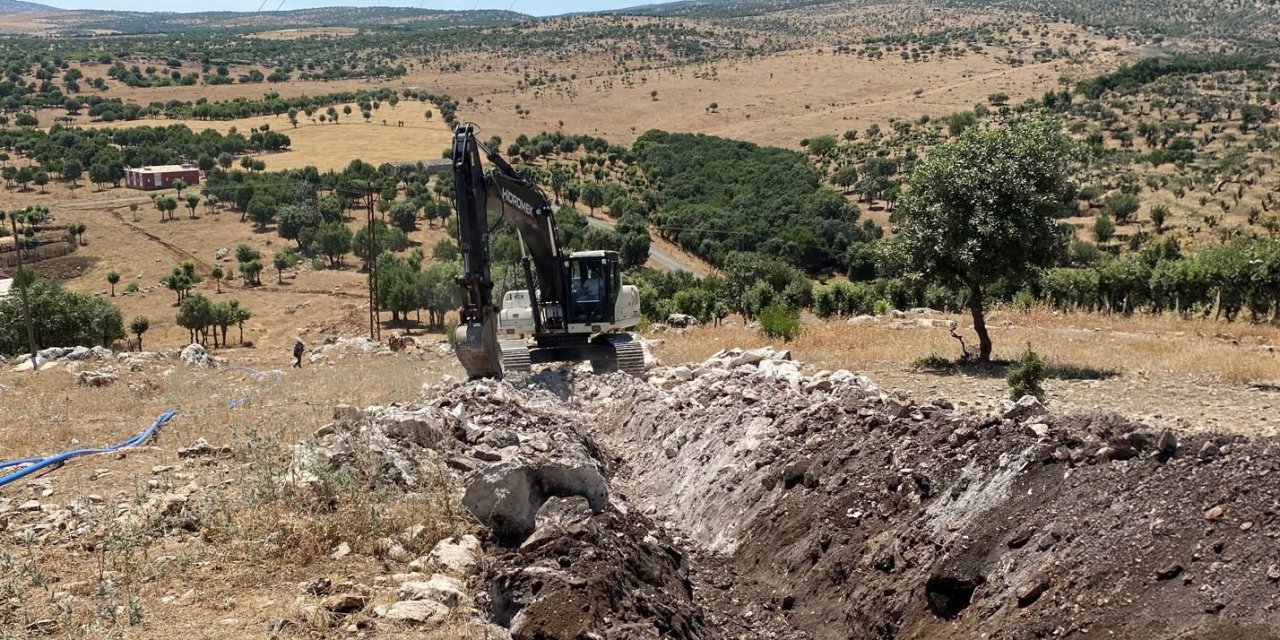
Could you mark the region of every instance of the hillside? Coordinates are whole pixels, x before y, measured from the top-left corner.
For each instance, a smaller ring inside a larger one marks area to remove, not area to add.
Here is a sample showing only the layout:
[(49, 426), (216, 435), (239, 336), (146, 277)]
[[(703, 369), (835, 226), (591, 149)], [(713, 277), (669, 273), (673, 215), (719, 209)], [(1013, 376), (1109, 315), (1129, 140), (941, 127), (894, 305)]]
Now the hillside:
[(31, 13), (37, 13), (58, 12), (62, 10), (52, 6), (19, 0), (0, 0), (0, 14)]
[(635, 15), (708, 17), (719, 18), (753, 16), (799, 8), (837, 3), (841, 0), (682, 0), (680, 1), (642, 5), (613, 11), (608, 13)]
[(82, 35), (99, 32), (131, 34), (234, 32), (251, 32), (275, 29), (304, 29), (336, 27), (375, 28), (397, 30), (419, 30), (503, 26), (530, 20), (530, 16), (510, 11), (483, 10), (475, 11), (447, 11), (411, 8), (385, 7), (326, 7), (285, 11), (171, 13), (86, 10), (61, 12), (53, 19), (60, 32), (67, 35)]

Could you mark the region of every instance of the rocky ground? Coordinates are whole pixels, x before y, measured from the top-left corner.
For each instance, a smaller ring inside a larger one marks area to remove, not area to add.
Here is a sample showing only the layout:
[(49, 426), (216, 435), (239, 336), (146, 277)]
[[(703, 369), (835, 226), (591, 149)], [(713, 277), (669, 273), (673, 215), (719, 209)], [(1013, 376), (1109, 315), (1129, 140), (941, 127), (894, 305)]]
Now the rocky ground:
[[(293, 446), (272, 488), (316, 509), (340, 510), (343, 496), (386, 491), (404, 501), (453, 494), (462, 524), (432, 536), (420, 525), (324, 550), (337, 563), (367, 557), (382, 565), (375, 579), (314, 578), (300, 585), (295, 603), (265, 621), (262, 634), (386, 637), (451, 629), (444, 637), (543, 639), (616, 638), (1270, 638), (1280, 626), (1280, 483), (1280, 442), (1268, 436), (1217, 435), (1105, 413), (1053, 414), (1037, 402), (914, 397), (849, 371), (814, 372), (784, 352), (727, 350), (700, 364), (655, 368), (645, 380), (560, 367), (505, 381), (443, 382), (427, 386), (411, 404), (336, 408), (331, 422)], [(189, 518), (219, 485), (182, 476), (156, 482), (145, 495), (107, 514), (90, 499), (64, 506), (40, 498), (39, 478), (0, 498), (0, 536), (21, 544), (83, 544), (109, 523), (162, 523), (157, 536), (193, 531), (213, 541), (208, 519)], [(179, 455), (212, 468), (250, 454), (197, 442)], [(34, 638), (59, 622), (27, 621), (22, 629)], [(279, 552), (280, 538), (269, 538), (258, 549)], [(352, 343), (321, 358), (362, 349)]]

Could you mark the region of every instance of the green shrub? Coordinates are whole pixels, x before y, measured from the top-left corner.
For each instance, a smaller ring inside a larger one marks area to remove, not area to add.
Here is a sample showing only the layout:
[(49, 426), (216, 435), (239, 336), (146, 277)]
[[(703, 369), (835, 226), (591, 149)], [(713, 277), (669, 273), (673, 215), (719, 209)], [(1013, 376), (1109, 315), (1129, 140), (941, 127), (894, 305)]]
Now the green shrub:
[[(126, 336), (123, 316), (119, 308), (98, 297), (66, 291), (54, 280), (37, 277), (28, 287), (28, 299), (33, 332), (37, 348), (85, 346), (109, 346), (113, 341)], [(21, 308), (20, 297), (16, 292), (0, 299), (0, 354), (12, 355), (25, 352), (29, 347), (26, 320)]]
[(140, 285), (136, 282), (131, 282), (125, 287), (124, 292), (127, 294), (132, 294), (140, 292)]
[(954, 365), (953, 361), (935, 352), (932, 352), (918, 357), (913, 361), (912, 368), (918, 371), (933, 371), (949, 369)]
[(1044, 401), (1045, 393), (1041, 385), (1046, 376), (1047, 368), (1045, 360), (1031, 348), (1029, 342), (1017, 364), (1009, 370), (1007, 377), (1011, 399), (1016, 400), (1028, 395)]
[(1030, 312), (1035, 303), (1035, 297), (1031, 291), (1026, 289), (1022, 289), (1014, 296), (1012, 304), (1015, 309), (1024, 313)]
[(887, 300), (881, 299), (875, 302), (872, 308), (873, 313), (871, 315), (881, 316), (888, 313), (893, 308)]
[(311, 261), (311, 267), (313, 271), (322, 271), (326, 269), (326, 264), (324, 260), (320, 258), (313, 258)]
[(790, 310), (783, 306), (775, 303), (763, 309), (759, 315), (760, 330), (767, 337), (776, 339), (780, 338), (785, 342), (789, 342), (799, 336), (802, 331), (798, 313)]

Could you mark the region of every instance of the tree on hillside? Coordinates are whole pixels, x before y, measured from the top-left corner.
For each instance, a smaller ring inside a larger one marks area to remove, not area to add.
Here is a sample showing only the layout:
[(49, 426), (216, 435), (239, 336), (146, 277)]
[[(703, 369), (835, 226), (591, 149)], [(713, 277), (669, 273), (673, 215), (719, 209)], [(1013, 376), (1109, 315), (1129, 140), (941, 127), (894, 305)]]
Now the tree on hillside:
[(1073, 145), (1054, 122), (1034, 120), (1016, 122), (1005, 128), (967, 130), (956, 141), (940, 145), (912, 172), (910, 187), (893, 216), (898, 235), (887, 243), (886, 257), (927, 280), (962, 288), (970, 294), (968, 304), (979, 341), (979, 360), (990, 360), (993, 345), (985, 323), (985, 295), (987, 287), (998, 281), (1024, 281), (1035, 267), (1050, 265), (1064, 245), (1055, 220), (1067, 196)]
[(1127, 193), (1115, 193), (1105, 198), (1103, 202), (1103, 208), (1105, 212), (1111, 216), (1118, 222), (1122, 224), (1127, 223), (1134, 214), (1138, 211), (1140, 204), (1137, 196)]
[(111, 297), (116, 297), (115, 289), (121, 278), (121, 275), (116, 270), (110, 270), (106, 276), (107, 281), (111, 287), (110, 292)]
[(160, 197), (155, 200), (155, 204), (162, 214), (162, 221), (170, 219), (172, 212), (176, 210), (178, 203), (176, 199), (172, 197), (164, 196), (166, 197)]
[(836, 185), (842, 187), (842, 192), (847, 194), (851, 186), (858, 182), (858, 175), (856, 166), (850, 164), (846, 164), (835, 171), (831, 178), (831, 182)]
[(62, 178), (67, 181), (71, 182), (73, 186), (78, 184), (78, 181), (83, 173), (83, 167), (79, 161), (73, 159), (65, 162), (62, 169)]
[(171, 186), (177, 192), (177, 196), (180, 198), (182, 197), (182, 193), (188, 186), (184, 179), (176, 179), (172, 181)]
[(41, 194), (46, 193), (45, 186), (49, 183), (50, 179), (48, 172), (42, 170), (37, 172), (34, 176), (33, 181), (40, 189)]
[(1099, 213), (1096, 217), (1091, 229), (1096, 241), (1100, 246), (1106, 243), (1115, 235), (1115, 226), (1110, 217), (1104, 213)]
[(196, 211), (201, 199), (199, 195), (194, 193), (189, 193), (185, 198), (186, 205), (189, 210), (189, 215), (191, 219), (196, 219)]
[(304, 245), (302, 237), (304, 230), (318, 228), (322, 222), (319, 213), (312, 208), (302, 205), (287, 205), (279, 208), (276, 216), (277, 232), (283, 238), (297, 241), (300, 249)]
[(1151, 206), (1149, 214), (1157, 234), (1162, 234), (1165, 230), (1165, 224), (1170, 213), (1169, 206), (1162, 203)]
[(389, 210), (389, 218), (392, 224), (404, 232), (408, 233), (416, 229), (417, 212), (417, 208), (412, 202), (400, 202), (391, 206)]
[(322, 226), (316, 231), (313, 241), (314, 250), (327, 257), (332, 267), (336, 267), (341, 264), (343, 256), (351, 252), (353, 235), (349, 228), (340, 222), (332, 222)]
[(150, 328), (150, 324), (149, 319), (145, 316), (136, 316), (130, 324), (130, 330), (137, 338), (137, 347), (140, 352), (142, 350), (143, 336)]
[(273, 257), (273, 265), (278, 273), (278, 284), (284, 284), (283, 275), (283, 271), (292, 267), (298, 262), (298, 257), (296, 253), (288, 250), (278, 250)]
[(254, 196), (249, 202), (246, 208), (246, 215), (257, 227), (259, 231), (264, 231), (267, 227), (274, 219), (275, 215), (276, 203), (274, 199), (269, 196)]
[(603, 205), (604, 201), (603, 193), (600, 187), (594, 183), (589, 183), (581, 189), (581, 199), (584, 204), (589, 207), (590, 214), (594, 215), (595, 209)]

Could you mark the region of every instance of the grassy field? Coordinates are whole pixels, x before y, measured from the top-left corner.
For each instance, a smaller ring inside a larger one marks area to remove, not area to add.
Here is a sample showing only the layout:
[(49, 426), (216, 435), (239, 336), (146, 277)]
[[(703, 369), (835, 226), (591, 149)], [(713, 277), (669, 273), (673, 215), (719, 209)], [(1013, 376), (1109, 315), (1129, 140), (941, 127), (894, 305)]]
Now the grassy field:
[[(1028, 312), (996, 310), (987, 317), (995, 348), (992, 366), (960, 366), (935, 370), (917, 370), (912, 364), (926, 355), (954, 359), (960, 355), (959, 343), (943, 328), (895, 328), (891, 319), (856, 326), (841, 320), (806, 320), (804, 333), (794, 342), (774, 346), (790, 349), (796, 358), (818, 369), (848, 369), (868, 375), (886, 388), (901, 387), (920, 397), (944, 396), (979, 405), (1006, 396), (1005, 369), (1029, 344), (1051, 364), (1047, 388), (1051, 405), (1067, 410), (1095, 409), (1186, 420), (1188, 428), (1280, 434), (1280, 420), (1268, 415), (1280, 402), (1280, 327), (1161, 317), (1126, 317), (1091, 314), (1062, 314), (1040, 309)], [(682, 333), (657, 335), (656, 354), (666, 363), (701, 361), (721, 349), (763, 343), (760, 333), (737, 322), (734, 327), (698, 327)], [(976, 347), (967, 315), (952, 316), (971, 350)]]

